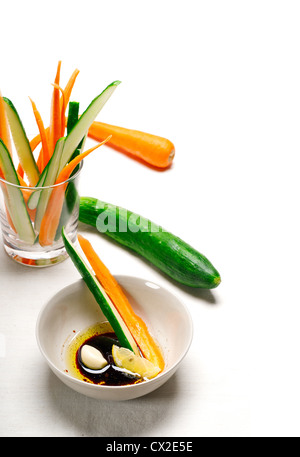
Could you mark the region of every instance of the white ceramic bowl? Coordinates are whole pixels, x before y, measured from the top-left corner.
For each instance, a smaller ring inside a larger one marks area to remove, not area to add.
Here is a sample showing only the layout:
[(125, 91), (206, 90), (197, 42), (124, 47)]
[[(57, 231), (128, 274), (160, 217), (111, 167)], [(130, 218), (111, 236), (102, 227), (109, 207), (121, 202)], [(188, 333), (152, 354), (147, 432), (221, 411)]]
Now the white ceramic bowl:
[(90, 326), (106, 320), (99, 306), (82, 279), (63, 289), (45, 304), (38, 317), (36, 328), (36, 336), (38, 345), (49, 366), (62, 382), (74, 390), (82, 394), (98, 399), (119, 401), (136, 398), (149, 393), (161, 386), (172, 376), (187, 353), (192, 340), (193, 330), (192, 321), (189, 313), (185, 306), (172, 294), (158, 285), (142, 279), (126, 276), (115, 276), (129, 298), (135, 312), (143, 318), (152, 334), (162, 349), (166, 365), (162, 373), (152, 379), (138, 384), (123, 386), (113, 386), (97, 385), (85, 382), (75, 378), (66, 372), (66, 353), (69, 342), (78, 333)]

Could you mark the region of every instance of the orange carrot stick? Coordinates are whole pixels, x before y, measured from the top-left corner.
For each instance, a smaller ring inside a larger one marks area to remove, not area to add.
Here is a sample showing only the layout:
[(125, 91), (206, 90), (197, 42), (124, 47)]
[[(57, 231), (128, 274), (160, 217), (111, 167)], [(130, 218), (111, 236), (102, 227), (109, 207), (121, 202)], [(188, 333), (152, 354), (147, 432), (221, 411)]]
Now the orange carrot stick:
[(40, 143), (41, 142), (41, 138), (40, 134), (38, 134), (30, 141), (30, 145), (32, 152), (33, 152)]
[(63, 137), (65, 132), (66, 116), (65, 117), (66, 105), (66, 101), (65, 94), (62, 88), (59, 87), (59, 88), (62, 93), (62, 100), (61, 117), (61, 137)]
[[(61, 137), (61, 129), (60, 100), (59, 89), (54, 85), (53, 91), (51, 107), (50, 124), (50, 155), (52, 155), (54, 151), (57, 140)], [(58, 62), (57, 70), (54, 83), (59, 86), (60, 77), (61, 61)]]
[(18, 171), (17, 174), (19, 180), (20, 186), (27, 187), (28, 187), (28, 185), (24, 180), (22, 176), (18, 174)]
[(125, 294), (114, 277), (103, 263), (94, 250), (90, 242), (80, 235), (77, 236), (81, 247), (95, 274), (95, 275), (122, 317), (145, 358), (151, 361), (156, 366), (160, 367), (162, 371), (164, 367), (164, 360), (160, 350), (150, 333), (144, 321), (138, 316), (134, 312)]
[(24, 171), (21, 164), (19, 163), (17, 168), (17, 172), (20, 177), (24, 178)]
[(101, 146), (105, 144), (112, 137), (110, 136), (104, 140), (100, 143), (84, 152), (80, 154), (73, 159), (66, 165), (65, 166), (59, 174), (58, 176), (55, 184), (63, 183), (64, 181), (68, 180), (73, 171), (80, 162), (81, 161), (88, 155), (96, 149)]
[(41, 170), (42, 168), (42, 171), (47, 164), (50, 158), (48, 143), (47, 139), (46, 132), (42, 118), (39, 112), (36, 107), (36, 104), (30, 99), (32, 106), (34, 114), (38, 127), (40, 134), (42, 145)]
[[(69, 102), (72, 91), (77, 77), (79, 73), (79, 69), (75, 69), (66, 85), (64, 90), (65, 98), (65, 108), (66, 108)], [(61, 106), (62, 104), (63, 100), (61, 96)]]
[(59, 89), (62, 94), (61, 97), (61, 119), (61, 137), (63, 137), (64, 136), (66, 121), (65, 113), (66, 109), (66, 99), (64, 91), (60, 86), (54, 83), (53, 86)]
[[(38, 156), (37, 161), (37, 165), (40, 172), (41, 173), (43, 169), (42, 165), (43, 155), (43, 148), (41, 148), (41, 149)], [(45, 130), (46, 138), (48, 146), (49, 155), (50, 157), (50, 148), (49, 137), (50, 127), (47, 127)], [(41, 137), (40, 140), (41, 142)]]
[(67, 181), (76, 167), (86, 156), (105, 143), (109, 138), (107, 139), (74, 158), (69, 164), (67, 164), (59, 174), (54, 186), (43, 218), (41, 224), (39, 236), (39, 242), (41, 246), (48, 246), (52, 244), (59, 224), (60, 218), (65, 196), (65, 191), (68, 184)]
[(167, 139), (162, 137), (139, 131), (124, 128), (95, 121), (89, 129), (88, 134), (89, 137), (99, 141), (111, 134), (113, 138), (106, 144), (109, 146), (134, 158), (139, 159), (155, 167), (162, 168), (166, 168), (170, 166), (173, 160), (175, 153), (175, 148), (173, 143)]
[(4, 143), (10, 153), (11, 155), (12, 153), (11, 142), (8, 124), (7, 118), (5, 110), (5, 104), (0, 91), (0, 137)]
[(43, 148), (41, 148), (39, 154), (37, 161), (37, 165), (40, 173), (42, 173), (43, 169)]
[[(65, 112), (68, 104), (76, 79), (79, 73), (79, 69), (75, 69), (65, 87), (65, 89), (60, 89), (63, 93), (61, 97), (60, 98), (60, 103), (61, 119), (65, 119), (63, 125), (61, 125), (61, 132), (62, 130), (61, 136), (64, 136), (64, 132), (66, 123), (65, 118)], [(36, 148), (36, 146), (40, 143), (41, 139), (40, 135), (39, 134), (30, 142), (32, 151)], [(47, 127), (46, 129), (46, 133), (48, 133), (51, 127)], [(56, 83), (52, 84), (57, 87), (59, 90), (59, 86)]]
[[(41, 136), (39, 132), (30, 142), (30, 146), (32, 151), (34, 151), (36, 148), (41, 142)], [(45, 130), (48, 139), (49, 131), (50, 127), (47, 127)]]
[(21, 186), (27, 186), (27, 184), (24, 180), (24, 171), (21, 164), (19, 162), (17, 169), (17, 175)]

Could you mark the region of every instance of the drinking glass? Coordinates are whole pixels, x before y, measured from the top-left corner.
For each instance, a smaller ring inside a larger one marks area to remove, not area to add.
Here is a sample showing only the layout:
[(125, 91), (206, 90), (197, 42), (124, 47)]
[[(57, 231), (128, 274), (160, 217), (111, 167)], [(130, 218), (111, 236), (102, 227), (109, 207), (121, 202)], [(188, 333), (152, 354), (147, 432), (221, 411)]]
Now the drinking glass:
[(42, 187), (31, 187), (15, 185), (0, 177), (0, 217), (4, 249), (10, 257), (21, 264), (36, 267), (43, 267), (57, 264), (68, 257), (62, 238), (62, 228), (65, 227), (65, 231), (72, 241), (76, 240), (79, 212), (79, 200), (78, 185), (83, 164), (80, 162), (75, 173), (66, 181), (52, 186)]

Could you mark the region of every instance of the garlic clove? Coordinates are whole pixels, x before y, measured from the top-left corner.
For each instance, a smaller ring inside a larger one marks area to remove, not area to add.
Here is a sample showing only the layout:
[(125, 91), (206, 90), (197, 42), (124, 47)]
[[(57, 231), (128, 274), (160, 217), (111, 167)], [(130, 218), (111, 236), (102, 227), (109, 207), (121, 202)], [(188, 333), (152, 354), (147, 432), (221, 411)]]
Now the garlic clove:
[(81, 349), (81, 359), (84, 365), (89, 368), (95, 370), (97, 370), (101, 369), (108, 364), (108, 363), (99, 350), (92, 346), (85, 344)]

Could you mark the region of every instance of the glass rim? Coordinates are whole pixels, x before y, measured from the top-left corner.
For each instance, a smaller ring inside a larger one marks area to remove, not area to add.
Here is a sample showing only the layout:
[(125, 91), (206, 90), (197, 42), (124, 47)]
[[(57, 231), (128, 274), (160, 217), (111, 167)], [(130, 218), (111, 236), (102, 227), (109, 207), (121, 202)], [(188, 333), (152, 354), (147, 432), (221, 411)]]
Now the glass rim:
[(60, 183), (51, 185), (49, 186), (42, 186), (38, 187), (26, 186), (18, 184), (15, 184), (4, 179), (0, 177), (0, 182), (6, 185), (8, 185), (19, 189), (22, 190), (32, 191), (32, 192), (45, 190), (48, 189), (52, 189), (61, 186), (70, 182), (74, 181), (76, 178), (80, 173), (83, 166), (83, 160), (78, 164), (79, 167), (78, 171), (72, 176), (66, 180)]

